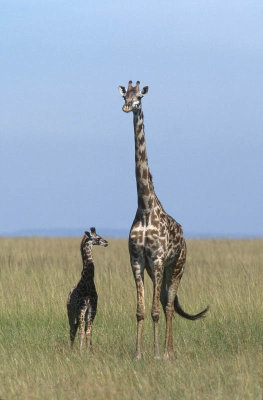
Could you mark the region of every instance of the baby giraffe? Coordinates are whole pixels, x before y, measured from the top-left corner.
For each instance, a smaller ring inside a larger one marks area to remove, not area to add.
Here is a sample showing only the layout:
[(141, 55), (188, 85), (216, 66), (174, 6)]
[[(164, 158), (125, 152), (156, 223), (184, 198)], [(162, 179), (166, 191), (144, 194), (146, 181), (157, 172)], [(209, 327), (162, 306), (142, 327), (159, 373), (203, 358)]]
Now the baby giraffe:
[(90, 232), (86, 231), (82, 239), (80, 248), (83, 262), (83, 268), (80, 280), (77, 285), (73, 288), (69, 294), (67, 304), (67, 309), (70, 328), (70, 334), (71, 348), (73, 345), (77, 330), (79, 327), (79, 339), (80, 349), (82, 349), (84, 337), (86, 334), (86, 340), (87, 350), (90, 351), (92, 344), (92, 324), (96, 315), (97, 307), (97, 300), (98, 298), (94, 281), (94, 265), (92, 251), (93, 245), (100, 245), (106, 247), (108, 246), (108, 242), (96, 233), (95, 227), (90, 228)]

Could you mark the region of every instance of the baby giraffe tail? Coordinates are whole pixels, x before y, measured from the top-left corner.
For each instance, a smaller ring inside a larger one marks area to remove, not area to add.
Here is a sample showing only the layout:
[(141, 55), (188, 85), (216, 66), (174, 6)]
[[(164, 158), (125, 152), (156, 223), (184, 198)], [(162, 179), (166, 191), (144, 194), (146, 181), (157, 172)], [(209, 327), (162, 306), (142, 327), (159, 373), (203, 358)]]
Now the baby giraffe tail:
[(207, 307), (202, 311), (197, 314), (193, 315), (191, 315), (185, 312), (181, 307), (178, 300), (178, 296), (176, 295), (174, 302), (174, 304), (175, 312), (179, 314), (180, 316), (190, 320), (195, 320), (200, 318), (205, 317), (206, 312), (208, 311), (209, 307)]

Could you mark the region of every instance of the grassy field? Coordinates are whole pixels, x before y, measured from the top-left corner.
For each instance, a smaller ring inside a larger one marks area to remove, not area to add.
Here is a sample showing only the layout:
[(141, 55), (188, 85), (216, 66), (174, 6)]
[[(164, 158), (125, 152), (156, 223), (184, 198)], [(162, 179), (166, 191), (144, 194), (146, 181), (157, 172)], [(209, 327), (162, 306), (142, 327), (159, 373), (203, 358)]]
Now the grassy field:
[[(136, 291), (130, 267), (126, 240), (110, 240), (109, 248), (95, 248), (95, 280), (99, 296), (98, 311), (93, 330), (94, 355), (79, 354), (78, 346), (71, 352), (69, 348), (69, 337), (66, 307), (67, 293), (79, 279), (82, 265), (79, 248), (80, 239), (2, 238), (0, 242), (0, 398), (4, 400), (17, 399), (79, 399), (152, 399), (247, 399), (263, 399), (263, 240), (188, 240), (188, 258), (187, 267), (178, 292), (181, 304), (186, 311), (196, 313), (209, 304), (211, 308), (206, 318), (200, 321), (188, 321), (176, 316), (173, 329), (177, 359), (173, 362), (153, 361), (153, 334), (150, 313), (152, 290), (150, 279), (146, 276), (146, 306), (147, 310), (143, 338), (143, 361), (134, 361), (136, 330)], [(160, 324), (161, 342), (163, 350), (165, 322), (162, 314)]]

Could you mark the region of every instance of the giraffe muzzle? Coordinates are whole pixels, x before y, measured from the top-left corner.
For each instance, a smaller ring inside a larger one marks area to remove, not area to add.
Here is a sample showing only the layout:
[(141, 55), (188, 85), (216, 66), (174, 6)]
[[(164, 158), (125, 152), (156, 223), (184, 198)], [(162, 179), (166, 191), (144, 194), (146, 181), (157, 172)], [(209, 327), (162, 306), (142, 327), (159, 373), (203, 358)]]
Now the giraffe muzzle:
[(132, 107), (128, 105), (125, 104), (122, 108), (123, 111), (127, 113), (131, 111), (132, 111)]

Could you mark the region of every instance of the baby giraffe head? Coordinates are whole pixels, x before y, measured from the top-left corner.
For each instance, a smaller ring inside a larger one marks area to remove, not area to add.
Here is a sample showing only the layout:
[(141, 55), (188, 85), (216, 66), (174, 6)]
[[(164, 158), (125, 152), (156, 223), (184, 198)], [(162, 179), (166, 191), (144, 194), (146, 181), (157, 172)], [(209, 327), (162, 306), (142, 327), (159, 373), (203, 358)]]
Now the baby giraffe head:
[(85, 230), (84, 241), (85, 246), (87, 245), (91, 246), (96, 245), (98, 245), (106, 247), (108, 246), (108, 242), (106, 240), (96, 233), (96, 231), (95, 227), (91, 227), (90, 230), (90, 232), (86, 231)]
[(141, 111), (141, 100), (144, 95), (148, 92), (148, 86), (143, 87), (143, 89), (139, 89), (140, 82), (138, 80), (135, 87), (132, 86), (132, 81), (129, 81), (128, 87), (127, 89), (123, 86), (119, 86), (119, 89), (120, 93), (124, 99), (125, 103), (123, 107), (122, 108), (123, 111), (128, 113), (128, 112), (132, 111), (136, 114), (140, 109)]

